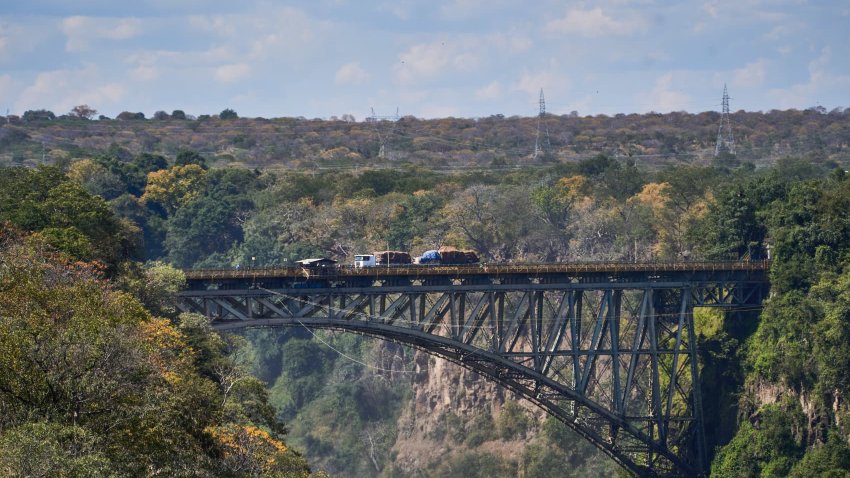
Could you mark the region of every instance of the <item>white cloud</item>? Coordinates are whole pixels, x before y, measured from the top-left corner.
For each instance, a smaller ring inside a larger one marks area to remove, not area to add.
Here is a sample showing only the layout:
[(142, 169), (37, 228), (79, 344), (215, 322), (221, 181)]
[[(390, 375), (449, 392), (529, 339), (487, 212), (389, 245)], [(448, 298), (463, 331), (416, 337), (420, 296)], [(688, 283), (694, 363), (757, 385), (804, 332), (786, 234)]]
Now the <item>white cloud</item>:
[[(518, 35), (511, 35), (507, 38), (501, 37), (493, 40), (503, 40), (509, 52), (513, 53), (517, 53), (525, 51), (531, 48), (533, 44), (532, 40), (528, 37), (517, 34)], [(493, 41), (497, 46), (500, 42), (498, 41)]]
[(367, 80), (369, 77), (368, 73), (356, 62), (350, 62), (340, 67), (335, 74), (335, 83), (340, 85), (347, 84), (359, 84)]
[(713, 18), (717, 18), (719, 11), (719, 0), (711, 0), (703, 4), (702, 9), (703, 11)]
[(452, 20), (456, 20), (468, 17), (492, 9), (494, 0), (452, 0), (440, 8), (440, 13), (442, 17)]
[(220, 66), (215, 69), (214, 75), (217, 80), (226, 83), (230, 83), (245, 79), (251, 74), (251, 66), (245, 63), (234, 63)]
[(766, 70), (767, 62), (763, 59), (758, 59), (760, 60), (748, 64), (744, 67), (736, 70), (733, 73), (733, 77), (732, 84), (737, 87), (747, 88), (748, 87), (757, 87), (762, 85), (766, 77)]
[(531, 45), (531, 40), (521, 35), (499, 34), (486, 35), (461, 35), (448, 37), (428, 43), (421, 43), (412, 46), (398, 56), (399, 61), (393, 68), (396, 80), (404, 85), (437, 77), (450, 72), (468, 73), (476, 71), (485, 63), (499, 57), (503, 57), (507, 54), (515, 54), (528, 49)]
[(537, 101), (541, 88), (546, 92), (552, 93), (565, 91), (569, 86), (569, 79), (556, 76), (547, 70), (532, 73), (524, 72), (512, 88), (512, 90), (526, 93)]
[(144, 51), (139, 53), (133, 54), (126, 58), (125, 62), (132, 65), (129, 71), (129, 75), (132, 80), (145, 81), (151, 81), (159, 79), (163, 73), (178, 64), (184, 67), (190, 67), (195, 65), (186, 58), (185, 54), (169, 51)]
[(395, 16), (401, 20), (408, 20), (412, 17), (414, 8), (414, 2), (409, 0), (391, 0), (382, 3), (379, 5), (378, 10), (387, 12)]
[(159, 78), (161, 73), (159, 69), (153, 66), (144, 65), (140, 65), (130, 71), (132, 78), (137, 80), (144, 81), (150, 81), (155, 80)]
[(0, 97), (4, 98), (8, 98), (13, 96), (16, 89), (18, 85), (11, 75), (5, 74), (0, 76)]
[(793, 30), (786, 25), (777, 25), (768, 32), (763, 35), (764, 39), (775, 41), (779, 40), (788, 35)]
[(821, 50), (820, 55), (812, 60), (809, 64), (809, 78), (807, 82), (794, 85), (788, 88), (774, 88), (767, 93), (778, 103), (780, 108), (805, 108), (817, 105), (821, 102), (820, 96), (827, 95), (838, 97), (843, 96), (850, 87), (850, 75), (836, 75), (829, 71), (832, 54), (830, 47), (826, 47)]
[(688, 110), (691, 101), (689, 96), (680, 90), (675, 88), (673, 82), (674, 79), (672, 71), (663, 75), (656, 80), (653, 90), (647, 96), (648, 104), (644, 107), (657, 112), (664, 112)]
[(477, 56), (471, 52), (465, 50), (466, 46), (463, 42), (442, 40), (429, 43), (416, 44), (398, 56), (400, 63), (395, 66), (395, 77), (402, 83), (410, 83), (420, 79), (425, 79), (438, 76), (448, 70), (469, 70), (474, 68), (478, 62)]
[(457, 107), (451, 106), (427, 105), (420, 110), (421, 117), (426, 119), (435, 118), (460, 117), (461, 115)]
[(281, 7), (272, 9), (263, 9), (255, 13), (210, 15), (194, 15), (189, 18), (189, 24), (192, 29), (214, 35), (226, 41), (227, 49), (233, 52), (232, 61), (256, 61), (275, 59), (309, 58), (308, 52), (320, 46), (323, 32), (331, 28), (331, 23), (311, 18), (301, 10), (290, 7)]
[(593, 95), (586, 95), (582, 97), (574, 100), (561, 109), (550, 111), (555, 114), (566, 114), (575, 111), (581, 114), (587, 114), (595, 109), (592, 107), (594, 100)]
[(101, 71), (92, 65), (79, 69), (70, 69), (56, 70), (40, 73), (31, 84), (24, 89), (15, 105), (17, 111), (46, 108), (60, 114), (67, 112), (76, 105), (87, 104), (99, 109), (109, 106), (116, 106), (125, 99), (127, 91), (125, 86), (119, 83), (105, 81)]
[(500, 81), (494, 81), (484, 86), (475, 91), (475, 98), (482, 100), (490, 100), (499, 98), (502, 94), (502, 87)]
[(618, 19), (603, 12), (600, 6), (589, 10), (575, 9), (568, 11), (564, 17), (549, 21), (544, 27), (545, 32), (560, 34), (575, 34), (588, 37), (596, 37), (614, 35), (625, 35), (646, 30), (649, 23), (641, 16), (631, 13), (626, 17)]
[(141, 19), (135, 18), (100, 18), (80, 16), (71, 16), (62, 20), (62, 31), (67, 36), (65, 51), (76, 52), (87, 50), (92, 42), (98, 40), (127, 40), (137, 36), (143, 31)]

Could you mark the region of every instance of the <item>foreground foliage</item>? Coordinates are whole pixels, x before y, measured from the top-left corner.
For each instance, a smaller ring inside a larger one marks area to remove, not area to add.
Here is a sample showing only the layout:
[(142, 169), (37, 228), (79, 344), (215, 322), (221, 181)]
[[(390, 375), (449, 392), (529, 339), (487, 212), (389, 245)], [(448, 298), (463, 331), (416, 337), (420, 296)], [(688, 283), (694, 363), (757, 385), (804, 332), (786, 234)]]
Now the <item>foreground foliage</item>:
[[(93, 477), (139, 476), (232, 477), (254, 476), (301, 477), (310, 474), (305, 461), (281, 442), (283, 428), (272, 413), (257, 413), (266, 406), (264, 390), (251, 387), (252, 379), (233, 363), (225, 342), (195, 317), (185, 316), (175, 322), (151, 316), (138, 299), (113, 287), (98, 269), (85, 262), (74, 262), (48, 245), (41, 236), (21, 234), (6, 222), (0, 237), (0, 474), (11, 477), (40, 476)], [(226, 378), (235, 374), (241, 378), (231, 385)]]

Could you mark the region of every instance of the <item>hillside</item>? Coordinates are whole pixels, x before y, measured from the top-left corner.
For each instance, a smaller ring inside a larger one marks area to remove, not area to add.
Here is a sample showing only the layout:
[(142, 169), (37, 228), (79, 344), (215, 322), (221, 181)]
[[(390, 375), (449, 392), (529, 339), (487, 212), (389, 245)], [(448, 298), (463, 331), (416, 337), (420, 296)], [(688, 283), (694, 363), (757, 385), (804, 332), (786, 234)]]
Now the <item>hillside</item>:
[[(218, 165), (239, 165), (251, 168), (328, 168), (389, 167), (400, 164), (412, 164), (434, 169), (481, 168), (527, 166), (589, 158), (599, 154), (633, 159), (643, 165), (658, 167), (674, 161), (709, 162), (713, 157), (720, 116), (717, 112), (617, 115), (611, 116), (547, 115), (539, 121), (537, 117), (504, 117), (500, 115), (474, 119), (452, 118), (425, 120), (407, 116), (394, 121), (287, 118), (235, 118), (204, 115), (196, 119), (159, 112), (151, 119), (139, 119), (143, 114), (121, 114), (118, 119), (91, 120), (66, 116), (57, 117), (49, 112), (28, 112), (23, 119), (14, 117), (0, 128), (0, 164), (34, 164), (87, 157), (107, 150), (128, 158), (145, 152), (172, 157), (184, 149), (199, 152)], [(804, 156), (819, 161), (845, 162), (850, 152), (850, 109), (827, 111), (813, 107), (804, 111), (734, 112), (731, 118), (738, 160), (766, 164), (786, 156)], [(539, 125), (543, 154), (532, 158)]]

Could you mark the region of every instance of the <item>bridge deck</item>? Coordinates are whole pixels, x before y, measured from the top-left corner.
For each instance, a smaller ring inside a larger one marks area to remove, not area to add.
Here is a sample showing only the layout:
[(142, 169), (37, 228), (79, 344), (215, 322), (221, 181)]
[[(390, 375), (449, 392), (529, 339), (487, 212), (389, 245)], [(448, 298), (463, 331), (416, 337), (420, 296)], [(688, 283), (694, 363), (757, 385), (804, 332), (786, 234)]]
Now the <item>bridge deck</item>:
[(566, 274), (599, 273), (651, 273), (684, 272), (763, 271), (769, 269), (769, 261), (735, 261), (717, 262), (701, 261), (699, 262), (659, 262), (631, 263), (603, 262), (569, 263), (525, 264), (516, 263), (460, 265), (398, 265), (361, 268), (345, 265), (326, 268), (279, 267), (236, 269), (198, 269), (185, 271), (187, 280), (275, 278), (325, 277), (329, 276), (342, 277), (429, 276), (498, 275), (522, 274), (526, 275), (559, 273)]

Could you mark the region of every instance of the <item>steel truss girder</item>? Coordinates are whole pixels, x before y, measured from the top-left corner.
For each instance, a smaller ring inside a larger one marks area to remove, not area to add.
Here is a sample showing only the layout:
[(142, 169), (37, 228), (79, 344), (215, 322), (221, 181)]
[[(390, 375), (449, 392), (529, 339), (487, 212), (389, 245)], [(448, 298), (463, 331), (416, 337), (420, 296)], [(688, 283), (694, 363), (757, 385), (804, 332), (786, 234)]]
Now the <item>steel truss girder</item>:
[(638, 289), (631, 283), (537, 287), (541, 285), (481, 288), (457, 286), (449, 288), (402, 287), (287, 289), (200, 290), (182, 292), (176, 305), (183, 311), (200, 313), (212, 318), (214, 327), (221, 330), (255, 327), (299, 326), (353, 331), (411, 345), (453, 361), (482, 374), (519, 393), (568, 425), (627, 469), (641, 476), (698, 476), (705, 473), (705, 452), (696, 345), (692, 311), (694, 306), (739, 307), (761, 297), (761, 292), (747, 292), (735, 284), (678, 284), (669, 288), (656, 283)]

